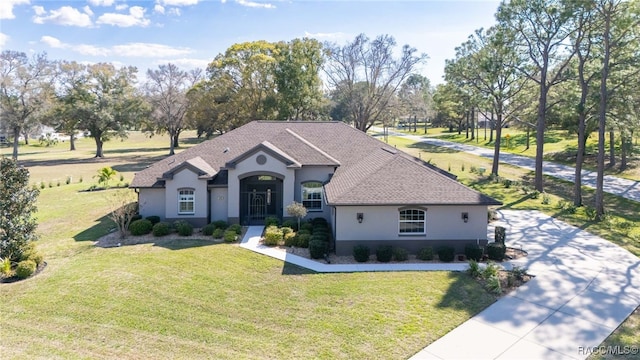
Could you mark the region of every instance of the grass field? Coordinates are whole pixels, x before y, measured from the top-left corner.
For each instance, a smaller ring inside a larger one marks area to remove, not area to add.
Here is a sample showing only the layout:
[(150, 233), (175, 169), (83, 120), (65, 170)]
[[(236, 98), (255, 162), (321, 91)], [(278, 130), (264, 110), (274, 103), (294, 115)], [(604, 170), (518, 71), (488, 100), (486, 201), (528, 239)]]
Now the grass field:
[[(228, 244), (218, 244), (195, 237), (189, 242), (168, 242), (111, 248), (95, 248), (94, 241), (114, 227), (107, 215), (113, 193), (125, 192), (135, 199), (133, 191), (122, 189), (87, 192), (88, 187), (97, 183), (93, 176), (101, 167), (111, 166), (120, 172), (113, 184), (130, 182), (134, 172), (167, 155), (166, 137), (147, 138), (135, 132), (129, 140), (108, 142), (105, 146), (105, 159), (93, 159), (93, 144), (90, 139), (79, 140), (77, 152), (69, 152), (64, 142), (53, 147), (22, 146), (19, 160), (31, 170), (33, 185), (45, 184), (38, 201), (39, 240), (37, 245), (48, 264), (42, 273), (25, 281), (0, 285), (1, 314), (0, 319), (0, 358), (5, 359), (43, 358), (222, 358), (303, 358), (384, 359), (409, 357), (496, 300), (465, 274), (442, 272), (421, 272), (334, 274), (315, 274)], [(191, 132), (185, 135), (187, 146), (198, 143)], [(11, 149), (3, 148), (2, 155), (10, 154)]]

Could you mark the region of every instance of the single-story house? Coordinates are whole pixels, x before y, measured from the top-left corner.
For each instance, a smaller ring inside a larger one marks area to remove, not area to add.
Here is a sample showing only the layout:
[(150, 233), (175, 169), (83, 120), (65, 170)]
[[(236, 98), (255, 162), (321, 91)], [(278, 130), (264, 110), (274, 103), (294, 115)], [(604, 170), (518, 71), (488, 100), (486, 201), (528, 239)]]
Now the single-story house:
[(373, 249), (382, 244), (390, 244), (414, 251), (428, 245), (436, 247), (446, 243), (462, 250), (467, 243), (487, 243), (487, 207), (501, 203), (457, 182), (455, 176), (384, 143), (342, 122), (317, 122), (255, 121), (160, 161), (137, 173), (130, 186), (138, 191), (139, 211), (142, 216), (156, 215), (167, 221), (186, 220), (197, 226), (220, 220), (247, 225), (263, 223), (266, 217), (289, 218), (285, 207), (295, 201), (304, 204), (308, 211), (308, 218), (323, 217), (330, 223), (333, 233), (333, 247), (338, 255), (351, 254), (354, 244), (366, 244)]

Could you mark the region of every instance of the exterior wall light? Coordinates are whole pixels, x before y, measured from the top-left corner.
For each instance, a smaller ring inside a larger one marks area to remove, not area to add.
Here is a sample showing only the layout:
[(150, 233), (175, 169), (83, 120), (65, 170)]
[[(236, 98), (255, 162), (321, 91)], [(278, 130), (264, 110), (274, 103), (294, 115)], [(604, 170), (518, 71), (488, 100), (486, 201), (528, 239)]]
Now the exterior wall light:
[(461, 216), (461, 217), (465, 224), (466, 223), (467, 223), (469, 219), (469, 215), (468, 212), (463, 212)]
[(362, 223), (363, 221), (363, 217), (364, 219), (363, 213), (357, 213), (357, 219), (358, 223)]

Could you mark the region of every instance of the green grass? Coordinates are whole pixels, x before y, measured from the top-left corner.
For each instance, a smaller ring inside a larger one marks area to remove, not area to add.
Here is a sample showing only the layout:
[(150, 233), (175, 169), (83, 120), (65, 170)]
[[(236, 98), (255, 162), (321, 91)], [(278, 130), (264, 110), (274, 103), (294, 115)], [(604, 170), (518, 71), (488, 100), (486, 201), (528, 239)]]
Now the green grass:
[[(545, 155), (545, 161), (552, 161), (568, 165), (575, 166), (575, 159), (577, 151), (577, 136), (564, 130), (548, 130), (545, 135), (544, 151)], [(513, 128), (503, 128), (502, 133), (501, 151), (536, 158), (536, 144), (535, 131), (530, 133), (529, 149), (526, 145), (526, 132)], [(487, 141), (490, 136), (484, 137), (484, 129), (480, 129), (479, 137), (473, 140), (467, 137), (464, 131), (460, 134), (456, 132), (451, 133), (445, 128), (429, 128), (427, 136), (436, 136), (441, 139), (476, 146), (493, 149), (495, 143)], [(628, 168), (624, 171), (620, 172), (617, 166), (606, 168), (605, 173), (633, 180), (640, 180), (640, 148), (635, 140), (635, 153), (630, 156)], [(595, 170), (597, 166), (596, 162), (597, 146), (597, 134), (593, 133), (587, 140), (587, 148), (584, 167), (590, 170)], [(406, 130), (393, 130), (397, 132), (411, 135), (424, 136), (424, 129), (419, 127), (417, 132)], [(609, 145), (607, 135), (606, 149), (608, 162), (608, 153)], [(616, 154), (619, 154), (619, 143), (616, 143)], [(506, 141), (507, 134), (510, 139)]]
[[(537, 210), (595, 234), (628, 250), (635, 255), (640, 257), (640, 203), (605, 193), (605, 203), (608, 214), (606, 221), (596, 222), (589, 218), (586, 208), (594, 202), (595, 190), (583, 187), (583, 200), (585, 207), (577, 208), (575, 212), (560, 205), (572, 203), (573, 183), (545, 176), (545, 190), (550, 199), (550, 204), (542, 204), (542, 194), (537, 199), (533, 199), (522, 191), (522, 184), (532, 186), (533, 182), (533, 172), (501, 163), (499, 170), (501, 177), (521, 183), (507, 188), (500, 182), (496, 182), (487, 177), (492, 162), (488, 159), (450, 149), (414, 142), (406, 138), (389, 136), (389, 143), (431, 163), (458, 176), (459, 181), (503, 202), (502, 209)], [(636, 310), (601, 346), (639, 346), (640, 340), (640, 311)], [(488, 168), (484, 176), (471, 171), (472, 166)], [(637, 355), (629, 359), (639, 359), (640, 355)], [(599, 359), (599, 356), (593, 356), (589, 359)]]
[[(10, 284), (0, 284), (0, 300), (2, 304), (0, 353), (3, 359), (34, 358), (321, 358), (367, 359), (407, 358), (489, 305), (495, 299), (465, 274), (445, 272), (358, 273), (352, 274), (316, 274), (228, 244), (216, 244), (198, 239), (111, 248), (97, 248), (92, 244), (115, 226), (107, 217), (111, 195), (124, 191), (135, 200), (133, 191), (122, 189), (88, 192), (84, 190), (98, 181), (92, 177), (101, 166), (112, 166), (130, 181), (135, 171), (166, 155), (166, 137), (145, 138), (142, 134), (133, 134), (130, 140), (106, 143), (106, 159), (93, 159), (93, 144), (87, 139), (79, 141), (77, 152), (69, 152), (62, 143), (52, 148), (23, 145), (19, 159), (34, 174), (32, 182), (62, 180), (62, 186), (42, 189), (38, 204), (39, 231), (41, 239), (36, 243), (48, 264), (42, 273), (28, 280)], [(65, 176), (84, 177), (83, 183), (64, 184)], [(199, 142), (191, 136), (186, 138), (188, 146)]]

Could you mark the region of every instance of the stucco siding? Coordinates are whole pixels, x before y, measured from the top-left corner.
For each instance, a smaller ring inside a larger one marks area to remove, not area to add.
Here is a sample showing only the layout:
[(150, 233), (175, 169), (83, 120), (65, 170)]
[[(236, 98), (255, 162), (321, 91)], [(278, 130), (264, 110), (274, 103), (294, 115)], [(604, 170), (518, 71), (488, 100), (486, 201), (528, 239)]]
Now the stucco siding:
[[(322, 183), (328, 182), (330, 175), (334, 173), (334, 167), (330, 166), (303, 166), (302, 168), (295, 171), (295, 181), (294, 200), (297, 202), (302, 202), (302, 184), (306, 182), (315, 181)], [(323, 196), (323, 206), (321, 211), (309, 211), (305, 219), (309, 219), (318, 217), (322, 217), (328, 220), (331, 218), (331, 209), (325, 202), (324, 193)], [(285, 203), (285, 208), (288, 204), (290, 203)]]
[(139, 212), (143, 217), (152, 216), (158, 216), (162, 219), (165, 219), (165, 188), (141, 188), (138, 195), (139, 207)]
[(220, 220), (228, 221), (228, 188), (212, 188), (211, 191), (211, 221), (215, 221)]
[[(166, 194), (165, 203), (165, 217), (168, 219), (183, 219), (187, 220), (190, 218), (207, 218), (208, 202), (207, 181), (203, 179), (198, 179), (198, 175), (187, 169), (175, 173), (172, 179), (166, 180), (165, 185)], [(178, 191), (185, 188), (189, 188), (194, 190), (195, 203), (194, 206), (194, 214), (178, 214)]]
[[(249, 156), (236, 164), (235, 168), (228, 170), (228, 216), (231, 218), (239, 218), (240, 214), (240, 180), (245, 177), (260, 174), (272, 174), (283, 179), (283, 212), (282, 216), (287, 216), (285, 208), (289, 204), (293, 202), (294, 196), (293, 192), (290, 190), (294, 188), (295, 180), (295, 174), (294, 169), (287, 168), (286, 164), (266, 153), (262, 151), (257, 151), (256, 153)], [(256, 159), (259, 155), (264, 155), (268, 160), (263, 164), (258, 164)]]

